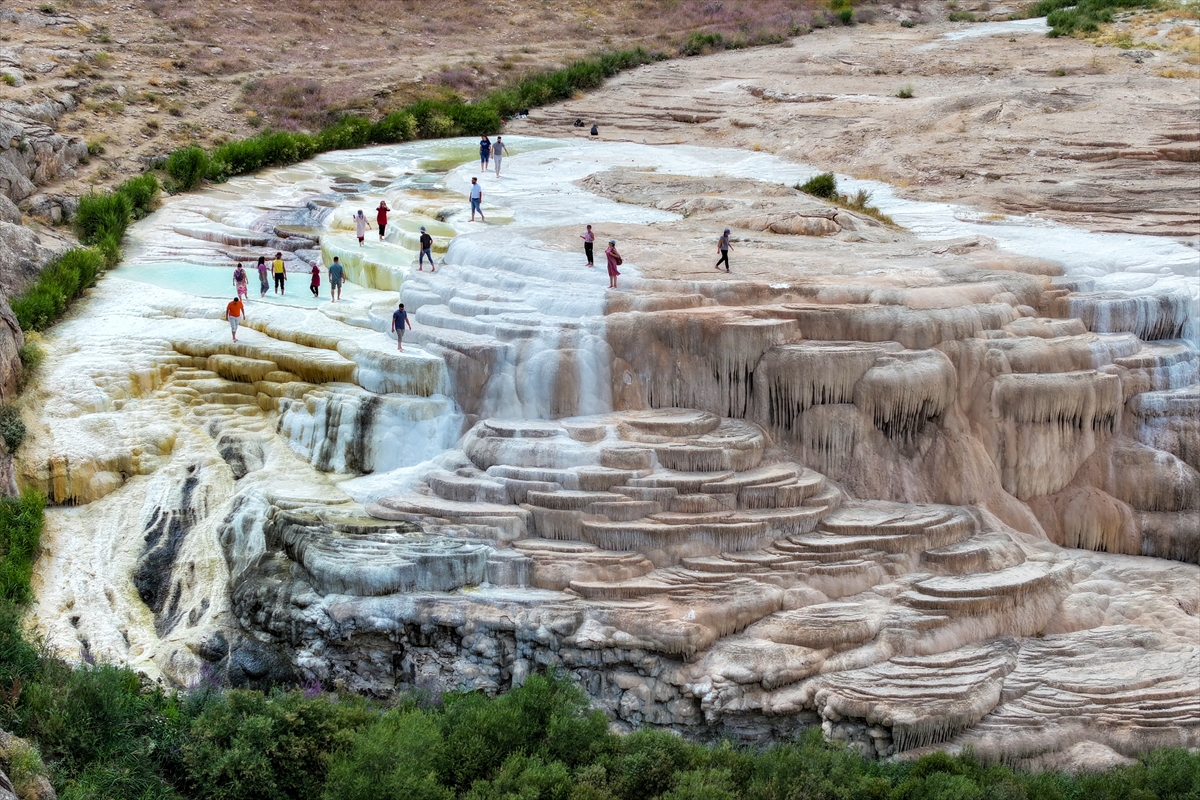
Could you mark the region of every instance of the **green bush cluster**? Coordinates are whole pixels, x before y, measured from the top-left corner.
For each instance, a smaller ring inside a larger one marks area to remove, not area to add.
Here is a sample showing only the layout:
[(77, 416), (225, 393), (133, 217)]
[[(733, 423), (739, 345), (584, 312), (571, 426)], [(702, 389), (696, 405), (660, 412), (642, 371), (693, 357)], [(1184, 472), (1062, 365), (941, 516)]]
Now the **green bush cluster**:
[[(32, 596), (30, 587), (33, 565), (37, 557), (43, 527), (45, 502), (43, 496), (32, 490), (26, 490), (22, 495), (9, 498), (0, 498), (0, 603), (26, 603)], [(0, 648), (0, 662), (6, 654)], [(9, 411), (12, 407), (4, 406), (4, 410)]]
[(84, 247), (65, 251), (52, 260), (39, 274), (37, 281), (21, 295), (11, 301), (12, 310), (24, 331), (42, 331), (55, 321), (81, 292), (93, 285), (101, 272), (117, 263), (121, 256), (120, 245), (130, 223), (149, 214), (156, 207), (160, 194), (160, 184), (153, 174), (145, 174), (127, 180), (109, 192), (87, 194), (80, 198), (74, 221), (75, 231)]
[(190, 191), (206, 179), (217, 182), (265, 168), (295, 164), (322, 152), (421, 139), (490, 135), (501, 131), (502, 120), (523, 110), (570, 98), (575, 92), (595, 88), (620, 71), (664, 57), (641, 48), (607, 52), (580, 60), (559, 71), (529, 75), (472, 103), (457, 97), (419, 100), (374, 122), (350, 114), (314, 134), (268, 131), (247, 139), (224, 143), (210, 153), (195, 145), (178, 149), (169, 155), (161, 167), (170, 178), (171, 191)]
[(1025, 13), (1030, 17), (1046, 16), (1050, 37), (1064, 36), (1095, 32), (1101, 24), (1112, 23), (1114, 10), (1142, 8), (1156, 8), (1162, 6), (1158, 0), (1040, 0), (1027, 8)]
[(94, 284), (97, 277), (107, 266), (107, 258), (99, 248), (77, 248), (65, 252), (56, 257), (43, 269), (34, 285), (11, 302), (11, 307), (22, 329), (26, 331), (43, 331), (64, 312), (68, 305), (80, 292)]
[[(853, 195), (842, 193), (838, 190), (835, 176), (831, 173), (820, 173), (803, 184), (796, 184), (793, 188), (799, 191), (828, 200), (845, 208), (859, 212), (872, 217), (888, 225), (895, 226), (895, 222), (875, 206), (870, 204), (872, 195), (869, 191), (860, 189)], [(907, 96), (911, 97), (911, 90)]]
[(21, 419), (18, 409), (11, 405), (2, 405), (0, 409), (0, 437), (3, 441), (7, 452), (11, 454), (15, 453), (23, 442), (26, 435), (26, 427)]

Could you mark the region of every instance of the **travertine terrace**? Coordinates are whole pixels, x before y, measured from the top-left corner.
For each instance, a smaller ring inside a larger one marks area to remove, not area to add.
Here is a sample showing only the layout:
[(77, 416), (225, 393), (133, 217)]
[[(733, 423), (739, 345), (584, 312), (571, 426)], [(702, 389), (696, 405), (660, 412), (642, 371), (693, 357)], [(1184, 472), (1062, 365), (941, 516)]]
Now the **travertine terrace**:
[[(811, 725), (874, 756), (969, 744), (988, 757), (1061, 763), (1200, 741), (1198, 606), (1200, 425), (1194, 252), (1170, 240), (1126, 237), (1118, 248), (1100, 234), (979, 218), (952, 207), (885, 206), (908, 230), (815, 200), (790, 188), (812, 170), (753, 152), (593, 143), (571, 145), (516, 137), (501, 180), (484, 175), (486, 224), (468, 222), (462, 193), (474, 173), (471, 141), (342, 152), (175, 200), (136, 228), (128, 260), (48, 337), (49, 358), (25, 405), (34, 440), (21, 452), (21, 477), (64, 506), (51, 513), (35, 620), (55, 648), (129, 662), (164, 680), (186, 685), (208, 661), (242, 685), (300, 676), (376, 694), (429, 686), (504, 689), (544, 665), (565, 668), (621, 726), (664, 725), (701, 736), (732, 735), (760, 741)], [(232, 262), (282, 250), (294, 275), (287, 298), (254, 299), (237, 345), (221, 320)], [(618, 242), (626, 260), (619, 291), (606, 291), (603, 264), (589, 271), (576, 244), (585, 221)], [(338, 305), (307, 298), (307, 270), (338, 255), (355, 284)], [(349, 215), (386, 199), (395, 211), (386, 242), (355, 243)], [(439, 270), (416, 272), (413, 247), (420, 224), (438, 237)], [(402, 354), (387, 333), (398, 292), (415, 321)], [(713, 272), (715, 234), (734, 227), (733, 273)], [(949, 236), (913, 235), (937, 222)], [(1151, 264), (1130, 282), (1127, 266)]]

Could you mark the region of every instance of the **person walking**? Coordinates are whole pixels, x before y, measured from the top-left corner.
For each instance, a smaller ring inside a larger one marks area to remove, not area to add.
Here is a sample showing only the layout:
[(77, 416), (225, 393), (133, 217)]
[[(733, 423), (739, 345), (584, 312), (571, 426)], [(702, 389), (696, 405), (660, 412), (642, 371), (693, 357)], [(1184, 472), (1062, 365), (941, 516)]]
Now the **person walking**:
[(244, 299), (248, 299), (248, 283), (247, 274), (243, 267), (242, 263), (238, 261), (233, 276), (233, 280), (236, 292), (238, 296)]
[(481, 208), (482, 196), (482, 188), (478, 183), (476, 177), (472, 177), (470, 191), (471, 215), (471, 221), (474, 221), (476, 212), (478, 211), (481, 221), (486, 221)]
[(420, 238), (419, 271), (423, 271), (423, 264), (425, 259), (428, 258), (431, 268), (431, 272), (436, 272), (434, 261), (431, 252), (433, 241), (432, 237), (427, 233), (426, 229), (423, 225), (420, 229)]
[(364, 245), (365, 233), (369, 226), (368, 222), (361, 208), (355, 216), (355, 222), (356, 234), (360, 247)]
[(377, 209), (377, 227), (380, 241), (384, 240), (386, 228), (388, 223), (388, 213), (390, 210), (385, 201), (381, 201)]
[(481, 172), (485, 171), (488, 169), (492, 145), (488, 136), (483, 134), (479, 144)]
[(587, 261), (587, 267), (594, 268), (594, 234), (592, 230), (592, 226), (590, 224), (586, 226), (586, 232), (580, 236), (584, 243), (584, 250)]
[(502, 141), (502, 137), (498, 135), (496, 140), (492, 148), (492, 159), (495, 165), (495, 174), (498, 179), (500, 176), (502, 160), (503, 155), (508, 154), (508, 149)]
[(260, 299), (264, 298), (270, 288), (269, 271), (266, 262), (265, 257), (259, 256), (257, 264), (257, 270), (260, 282)]
[(405, 310), (404, 304), (400, 303), (397, 310), (392, 314), (392, 331), (397, 336), (398, 351), (403, 351), (402, 343), (406, 324), (408, 329), (412, 329), (411, 323), (408, 319), (408, 314)]
[(310, 290), (312, 293), (314, 298), (319, 298), (319, 292), (321, 281), (321, 276), (319, 264), (314, 263), (311, 270)]
[(226, 318), (230, 325), (233, 342), (237, 343), (237, 334), (240, 323), (245, 316), (245, 309), (240, 296), (235, 296), (234, 300), (227, 304), (226, 314)]
[(336, 302), (340, 300), (340, 296), (344, 279), (344, 273), (343, 266), (340, 262), (339, 257), (335, 256), (328, 270), (328, 275), (330, 282), (331, 301)]
[(717, 246), (720, 257), (716, 264), (716, 269), (720, 271), (722, 262), (725, 264), (725, 270), (728, 274), (730, 270), (728, 257), (731, 246), (730, 241), (730, 234), (731, 232), (729, 228), (725, 228), (723, 234), (718, 240)]
[(607, 261), (607, 267), (610, 280), (609, 289), (617, 289), (617, 277), (621, 274), (616, 267), (622, 265), (623, 261), (616, 247), (616, 240), (610, 239), (605, 253)]
[(272, 264), (272, 270), (274, 277), (274, 283), (275, 293), (285, 296), (286, 272), (286, 265), (282, 258), (282, 253), (278, 251)]

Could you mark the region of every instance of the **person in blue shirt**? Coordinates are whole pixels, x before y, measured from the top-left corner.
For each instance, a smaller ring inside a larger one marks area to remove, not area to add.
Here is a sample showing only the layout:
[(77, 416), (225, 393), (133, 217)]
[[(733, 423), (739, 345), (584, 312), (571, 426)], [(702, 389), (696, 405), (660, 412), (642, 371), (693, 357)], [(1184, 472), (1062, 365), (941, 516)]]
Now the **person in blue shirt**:
[(481, 171), (486, 171), (488, 168), (492, 146), (489, 137), (484, 134), (481, 139), (479, 144)]
[(403, 303), (400, 303), (397, 310), (392, 314), (392, 330), (397, 337), (398, 351), (403, 351), (402, 342), (404, 335), (405, 327), (412, 329), (411, 323), (408, 319), (408, 315), (406, 311)]
[(344, 278), (344, 270), (339, 258), (335, 256), (332, 263), (328, 269), (328, 274), (330, 285), (331, 300), (334, 302), (339, 301)]

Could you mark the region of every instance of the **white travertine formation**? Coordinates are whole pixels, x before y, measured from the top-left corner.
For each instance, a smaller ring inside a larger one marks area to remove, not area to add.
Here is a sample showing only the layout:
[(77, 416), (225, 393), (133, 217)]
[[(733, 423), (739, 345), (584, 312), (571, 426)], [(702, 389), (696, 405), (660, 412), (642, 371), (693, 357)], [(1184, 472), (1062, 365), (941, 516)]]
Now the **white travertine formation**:
[[(377, 694), (422, 684), (502, 691), (544, 665), (570, 672), (615, 722), (763, 739), (812, 725), (872, 756), (968, 745), (990, 758), (1093, 762), (1166, 744), (1200, 745), (1198, 608), (1200, 481), (1196, 299), (1172, 283), (1119, 292), (1101, 276), (1069, 284), (1086, 251), (1055, 265), (1010, 255), (981, 238), (934, 244), (796, 193), (797, 166), (753, 154), (730, 154), (719, 167), (700, 149), (592, 143), (582, 148), (516, 139), (509, 175), (486, 186), (488, 224), (468, 222), (462, 196), (471, 166), (436, 175), (421, 168), (430, 157), (472, 159), (473, 143), (422, 144), (340, 153), (175, 200), (134, 229), (128, 260), (47, 337), (48, 358), (24, 403), (31, 437), (20, 453), (21, 480), (52, 498), (34, 622), (59, 651), (125, 662), (184, 686), (209, 662), (238, 684), (261, 685), (298, 675)], [(252, 295), (236, 344), (221, 316), (232, 291), (229, 264), (280, 250), (291, 274), (286, 297)], [(626, 259), (616, 293), (571, 249), (584, 221), (619, 241)], [(692, 251), (726, 225), (736, 228), (733, 275), (689, 268)], [(339, 256), (351, 281), (339, 304), (307, 295), (308, 270)], [(349, 216), (384, 199), (394, 209), (386, 240), (358, 247)], [(418, 273), (413, 259), (421, 224), (437, 236), (438, 271)], [(399, 290), (413, 323), (401, 353), (388, 333)]]

